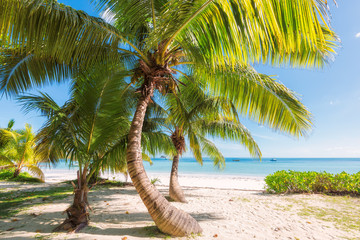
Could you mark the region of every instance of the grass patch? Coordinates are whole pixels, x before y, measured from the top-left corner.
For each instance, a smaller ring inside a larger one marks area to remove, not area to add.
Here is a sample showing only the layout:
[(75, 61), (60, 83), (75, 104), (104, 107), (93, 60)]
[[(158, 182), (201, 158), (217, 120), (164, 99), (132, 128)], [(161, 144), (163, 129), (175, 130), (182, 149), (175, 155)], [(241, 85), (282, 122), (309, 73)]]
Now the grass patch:
[(281, 204), (277, 204), (276, 202), (275, 206), (276, 206), (275, 210), (282, 211), (291, 211), (293, 209), (293, 205), (291, 204), (285, 205)]
[[(131, 185), (130, 183), (126, 183), (118, 181), (105, 179), (99, 179), (95, 185), (94, 185), (93, 189), (98, 189), (102, 187), (123, 187), (129, 184), (130, 185)], [(77, 181), (78, 180), (69, 180), (67, 181), (62, 182), (64, 183), (71, 184), (71, 182), (75, 183), (76, 185)], [(92, 184), (88, 185), (91, 186)]]
[[(145, 232), (148, 237), (152, 238), (159, 237), (161, 234), (161, 236), (165, 235), (155, 226), (148, 226), (144, 227)], [(164, 238), (165, 237), (167, 236), (164, 236)]]
[(37, 183), (41, 183), (41, 180), (30, 175), (29, 173), (25, 172), (21, 172), (18, 176), (14, 178), (13, 176), (15, 169), (11, 168), (10, 169), (6, 169), (0, 170), (0, 180), (10, 181), (19, 182), (26, 182)]
[(16, 190), (8, 192), (0, 192), (0, 218), (8, 218), (13, 216), (22, 210), (28, 207), (41, 204), (48, 203), (58, 199), (62, 199), (72, 194), (73, 190), (72, 186), (70, 185), (68, 186), (55, 187), (53, 188), (44, 190), (32, 191), (20, 191)]
[[(312, 203), (311, 199), (302, 199), (286, 198), (286, 200), (294, 204), (288, 205), (292, 207), (291, 211), (295, 211), (299, 216), (314, 217), (319, 220), (333, 223), (340, 229), (347, 231), (353, 230), (358, 231), (360, 228), (360, 199), (355, 197), (343, 196), (323, 196), (321, 199), (322, 205), (317, 205), (316, 201)], [(285, 206), (281, 210), (287, 210), (287, 206)]]
[(196, 233), (198, 234), (192, 233), (188, 236), (187, 237), (188, 240), (195, 239), (202, 236), (202, 233)]
[(101, 181), (97, 183), (97, 186), (116, 187), (124, 187), (125, 185), (125, 183), (123, 182), (111, 180), (106, 180), (108, 179)]
[(156, 223), (152, 223), (152, 224), (143, 228), (145, 232), (145, 235), (150, 238), (159, 238), (168, 239), (172, 239), (172, 237), (171, 236), (160, 231), (156, 225), (154, 224)]
[(359, 208), (342, 208), (338, 209), (322, 207), (308, 206), (303, 205), (303, 209), (301, 209), (298, 214), (301, 216), (313, 216), (318, 219), (324, 221), (333, 222), (340, 228), (344, 230), (356, 230), (356, 231), (360, 229), (360, 222), (359, 215), (360, 217), (360, 212)]
[(243, 197), (238, 197), (234, 200), (237, 200), (243, 202), (251, 202), (251, 200), (247, 198)]
[[(14, 189), (11, 191), (0, 191), (0, 219), (8, 218), (12, 217), (21, 211), (27, 208), (37, 205), (46, 203), (50, 203), (54, 201), (59, 199), (63, 199), (73, 194), (73, 188), (70, 182), (72, 181), (66, 181), (66, 186), (61, 186), (53, 187), (42, 190), (36, 190), (32, 191), (31, 189), (23, 190)], [(98, 183), (92, 190), (100, 189), (103, 187), (124, 187), (126, 184), (122, 182), (107, 180), (105, 180)]]

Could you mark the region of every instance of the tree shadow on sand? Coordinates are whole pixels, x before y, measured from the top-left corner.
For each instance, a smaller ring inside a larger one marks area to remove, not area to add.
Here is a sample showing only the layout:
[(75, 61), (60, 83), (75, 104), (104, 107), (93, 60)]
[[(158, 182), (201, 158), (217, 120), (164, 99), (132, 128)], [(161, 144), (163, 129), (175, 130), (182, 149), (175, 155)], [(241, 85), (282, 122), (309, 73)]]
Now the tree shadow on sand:
[[(136, 211), (133, 206), (131, 209), (128, 204), (132, 201), (137, 201), (142, 204), (140, 198), (136, 197), (137, 193), (135, 189), (131, 187), (122, 188), (118, 187), (107, 189), (99, 187), (96, 191), (91, 191), (89, 195), (90, 203), (94, 211), (90, 212), (90, 225), (79, 232), (86, 235), (91, 239), (93, 234), (97, 239), (101, 239), (101, 235), (106, 236), (122, 236), (124, 235), (143, 238), (155, 237), (162, 238), (167, 237), (158, 230), (150, 216), (141, 204), (141, 208), (145, 211)], [(26, 239), (16, 235), (20, 234), (32, 237), (27, 239), (33, 239), (35, 236), (42, 236), (51, 238), (52, 230), (62, 222), (64, 218), (63, 212), (66, 208), (66, 204), (70, 205), (72, 201), (73, 195), (47, 204), (55, 204), (55, 209), (50, 212), (43, 212), (41, 211), (50, 205), (46, 205), (42, 208), (38, 206), (36, 209), (22, 212), (10, 219), (0, 219), (0, 238), (5, 237), (5, 239)], [(198, 221), (215, 221), (223, 218), (211, 213), (193, 213), (189, 213)], [(72, 238), (72, 235), (66, 235), (67, 238)]]

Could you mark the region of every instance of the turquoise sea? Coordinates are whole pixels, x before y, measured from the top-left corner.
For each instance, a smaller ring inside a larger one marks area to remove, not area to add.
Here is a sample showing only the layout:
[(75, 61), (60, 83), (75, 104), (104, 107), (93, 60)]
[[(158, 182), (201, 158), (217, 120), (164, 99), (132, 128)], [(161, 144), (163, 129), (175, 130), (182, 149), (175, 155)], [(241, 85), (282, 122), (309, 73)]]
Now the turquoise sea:
[[(263, 177), (276, 171), (281, 170), (310, 171), (325, 171), (331, 173), (339, 173), (343, 171), (350, 173), (355, 173), (360, 171), (360, 158), (278, 158), (274, 161), (270, 158), (265, 158), (260, 161), (256, 159), (246, 158), (226, 158), (226, 167), (221, 170), (214, 166), (212, 161), (209, 159), (204, 159), (202, 166), (192, 158), (181, 158), (179, 165), (179, 173), (184, 174), (227, 175)], [(144, 162), (145, 168), (149, 173), (170, 173), (172, 161), (165, 159), (155, 158), (151, 167), (149, 163)], [(56, 169), (68, 169), (68, 168), (63, 161), (56, 166)]]

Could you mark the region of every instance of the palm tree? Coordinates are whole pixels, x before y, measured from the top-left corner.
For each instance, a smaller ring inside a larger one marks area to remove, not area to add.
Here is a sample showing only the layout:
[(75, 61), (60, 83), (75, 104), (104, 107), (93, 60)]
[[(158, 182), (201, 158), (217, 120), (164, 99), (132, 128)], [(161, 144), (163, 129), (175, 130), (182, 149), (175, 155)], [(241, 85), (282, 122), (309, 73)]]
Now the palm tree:
[[(38, 156), (50, 160), (54, 165), (61, 159), (66, 159), (71, 165), (75, 160), (79, 166), (77, 173), (77, 185), (73, 184), (75, 193), (73, 204), (66, 211), (68, 216), (66, 220), (54, 230), (65, 230), (77, 232), (88, 224), (89, 218), (88, 208), (90, 208), (88, 201), (89, 181), (94, 173), (100, 170), (125, 173), (127, 169), (125, 156), (129, 129), (133, 103), (136, 99), (134, 95), (134, 91), (127, 83), (117, 80), (119, 76), (114, 70), (112, 75), (103, 75), (109, 68), (97, 68), (83, 74), (79, 73), (71, 88), (71, 98), (63, 106), (59, 106), (48, 94), (32, 95), (23, 96), (19, 98), (26, 112), (33, 110), (40, 111), (48, 120), (40, 130), (36, 138)], [(164, 133), (152, 131), (143, 131), (144, 139), (149, 137), (150, 141), (144, 142), (144, 152), (154, 155), (159, 151), (170, 153), (172, 149), (170, 141)], [(147, 154), (143, 154), (143, 159), (151, 161)]]
[(20, 173), (24, 166), (35, 176), (39, 178), (42, 181), (44, 181), (44, 174), (38, 166), (40, 159), (36, 156), (35, 147), (35, 135), (32, 130), (32, 127), (28, 124), (25, 125), (25, 129), (17, 130), (11, 130), (14, 121), (10, 121), (8, 128), (10, 130), (4, 129), (0, 130), (3, 137), (7, 138), (7, 142), (5, 146), (0, 150), (0, 164), (6, 168), (11, 167), (15, 168), (13, 176), (15, 179)]
[(165, 126), (170, 131), (172, 141), (178, 153), (173, 158), (172, 168), (170, 176), (169, 193), (171, 199), (178, 202), (187, 202), (181, 187), (178, 181), (178, 171), (179, 157), (186, 151), (185, 136), (188, 140), (190, 149), (197, 161), (202, 165), (202, 154), (206, 154), (214, 161), (214, 165), (222, 169), (225, 165), (225, 159), (214, 143), (207, 139), (208, 136), (237, 141), (245, 146), (249, 151), (252, 156), (261, 158), (261, 153), (259, 148), (248, 130), (239, 122), (237, 112), (235, 106), (227, 99), (222, 97), (210, 96), (203, 91), (201, 87), (186, 79), (182, 79), (186, 86), (180, 86), (181, 92), (178, 96), (174, 95), (169, 95), (167, 104), (168, 108), (167, 111), (168, 117)]
[[(3, 147), (4, 148), (11, 138), (10, 138), (4, 134), (1, 130), (0, 132), (0, 151)], [(10, 119), (12, 120), (9, 120), (7, 128), (4, 129), (10, 131), (11, 131), (15, 123), (14, 119)]]
[[(30, 87), (43, 84), (53, 79), (60, 81), (77, 69), (86, 68), (103, 61), (111, 61), (122, 65), (126, 62), (127, 72), (131, 71), (131, 82), (140, 86), (138, 102), (130, 129), (127, 148), (127, 164), (130, 176), (140, 196), (160, 230), (175, 236), (181, 236), (202, 231), (200, 226), (192, 217), (170, 205), (151, 183), (147, 177), (142, 163), (141, 142), (141, 132), (147, 107), (155, 90), (163, 94), (177, 91), (177, 74), (181, 74), (200, 82), (206, 81), (209, 90), (232, 99), (238, 109), (240, 114), (277, 130), (296, 136), (300, 136), (306, 133), (310, 125), (309, 113), (296, 106), (302, 106), (296, 96), (286, 88), (277, 86), (271, 78), (265, 81), (258, 80), (259, 75), (248, 66), (254, 62), (259, 62), (282, 65), (317, 67), (332, 59), (337, 40), (336, 36), (329, 26), (327, 0), (304, 0), (300, 1), (284, 0), (235, 1), (207, 0), (178, 1), (174, 0), (117, 1), (113, 0), (93, 0), (99, 9), (112, 13), (114, 17), (110, 23), (58, 3), (54, 0), (0, 0), (0, 38), (2, 42), (1, 77), (0, 89), (9, 94), (17, 93)], [(249, 79), (244, 79), (244, 71)]]
[(41, 158), (48, 159), (54, 163), (61, 159), (67, 159), (71, 165), (76, 160), (79, 166), (77, 173), (77, 185), (73, 184), (75, 193), (73, 204), (66, 210), (68, 217), (56, 230), (78, 231), (88, 224), (89, 217), (88, 208), (90, 207), (87, 198), (89, 189), (88, 182), (93, 172), (89, 172), (89, 166), (93, 163), (97, 162), (99, 163), (109, 161), (108, 159), (117, 159), (117, 166), (116, 170), (125, 171), (126, 165), (124, 147), (118, 147), (119, 143), (123, 142), (130, 124), (128, 119), (131, 112), (132, 99), (124, 81), (117, 81), (117, 74), (114, 70), (111, 75), (103, 75), (109, 70), (97, 68), (83, 74), (79, 73), (71, 89), (71, 99), (62, 106), (57, 105), (55, 101), (47, 94), (41, 92), (40, 96), (34, 95), (23, 96), (19, 99), (24, 105), (25, 111), (38, 110), (49, 119), (40, 130), (37, 136), (37, 148), (38, 154)]

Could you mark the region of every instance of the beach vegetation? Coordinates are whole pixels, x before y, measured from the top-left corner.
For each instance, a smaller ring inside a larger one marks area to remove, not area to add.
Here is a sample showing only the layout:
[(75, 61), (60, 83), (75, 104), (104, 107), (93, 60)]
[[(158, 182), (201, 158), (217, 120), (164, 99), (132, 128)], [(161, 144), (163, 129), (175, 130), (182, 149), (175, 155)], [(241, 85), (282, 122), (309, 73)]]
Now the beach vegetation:
[(102, 179), (104, 180), (102, 180), (98, 182), (97, 181), (97, 186), (99, 186), (104, 187), (102, 186), (111, 187), (124, 187), (126, 184), (124, 182), (112, 180)]
[(244, 197), (239, 197), (235, 198), (232, 200), (236, 199), (234, 200), (239, 201), (246, 203), (244, 202), (250, 202), (252, 201), (248, 198)]
[(187, 203), (186, 199), (182, 189), (178, 181), (178, 168), (180, 156), (186, 151), (186, 139), (189, 144), (189, 147), (195, 159), (202, 165), (203, 163), (203, 155), (208, 156), (213, 161), (215, 166), (222, 170), (225, 166), (225, 159), (220, 151), (216, 146), (208, 137), (217, 137), (226, 140), (235, 141), (243, 145), (253, 157), (261, 158), (261, 152), (258, 146), (248, 130), (241, 123), (235, 106), (230, 100), (225, 97), (217, 96), (213, 94), (207, 94), (201, 87), (190, 80), (185, 78), (180, 78), (184, 85), (179, 86), (179, 90), (180, 94), (174, 95), (168, 94), (165, 114), (166, 118), (163, 125), (166, 131), (171, 134), (171, 139), (177, 152), (173, 158), (170, 176), (169, 195), (173, 201)]
[[(220, 94), (232, 100), (241, 115), (280, 131), (296, 136), (302, 136), (310, 129), (311, 123), (310, 115), (294, 93), (271, 77), (262, 77), (249, 65), (255, 62), (268, 63), (275, 65), (281, 65), (317, 67), (332, 59), (337, 39), (336, 35), (329, 26), (327, 1), (260, 0), (255, 6), (252, 1), (213, 1), (209, 0), (183, 1), (172, 0), (134, 1), (93, 0), (99, 10), (110, 12), (113, 17), (107, 21), (88, 15), (82, 11), (77, 11), (54, 0), (34, 0), (24, 1), (2, 0), (0, 10), (0, 39), (3, 44), (0, 68), (0, 90), (8, 94), (15, 94), (46, 83), (63, 81), (80, 69), (88, 69), (101, 62), (114, 62), (121, 67), (115, 67), (102, 75), (106, 76), (122, 68), (122, 73), (117, 80), (130, 83), (137, 87), (138, 96), (134, 115), (129, 130), (126, 157), (128, 170), (135, 187), (160, 231), (176, 236), (181, 236), (202, 232), (201, 228), (194, 218), (170, 205), (157, 189), (153, 187), (144, 170), (142, 148), (142, 128), (147, 108), (156, 94), (178, 94), (179, 74), (191, 78), (214, 94)], [(87, 150), (80, 153), (87, 154)]]
[(169, 235), (165, 234), (160, 231), (159, 230), (155, 225), (149, 225), (151, 226), (147, 226), (143, 228), (145, 232), (146, 236), (150, 237), (151, 238), (156, 238), (169, 239), (173, 238)]
[(154, 178), (150, 180), (153, 185), (158, 184), (156, 183), (161, 183), (161, 180), (158, 178)]
[[(48, 94), (44, 93), (25, 95), (19, 98), (25, 111), (38, 111), (48, 119), (39, 131), (36, 138), (38, 155), (49, 160), (55, 165), (60, 159), (65, 159), (69, 165), (78, 164), (77, 179), (72, 184), (74, 188), (74, 202), (66, 211), (68, 216), (62, 224), (54, 230), (59, 231), (63, 230), (76, 232), (88, 225), (89, 217), (89, 210), (88, 193), (90, 189), (88, 182), (94, 172), (98, 171), (101, 166), (110, 162), (109, 158), (117, 158), (117, 165), (106, 165), (114, 171), (126, 171), (124, 152), (125, 147), (123, 143), (126, 138), (126, 130), (129, 123), (127, 119), (131, 109), (129, 102), (131, 98), (121, 98), (121, 96), (127, 96), (129, 92), (124, 82), (116, 81), (116, 73), (103, 79), (105, 68), (96, 68), (91, 71), (77, 75), (71, 90), (71, 99), (62, 106), (58, 105)], [(114, 100), (115, 96), (122, 102), (121, 106)]]
[[(128, 141), (128, 134), (133, 106), (136, 99), (134, 95), (135, 89), (123, 81), (118, 81), (118, 77), (123, 75), (122, 69), (118, 68), (119, 72), (113, 71), (111, 75), (105, 75), (112, 66), (105, 65), (101, 67), (80, 73), (75, 77), (71, 90), (71, 98), (63, 106), (59, 106), (47, 93), (24, 95), (19, 98), (25, 111), (38, 111), (48, 119), (38, 133), (36, 139), (37, 146), (36, 150), (39, 156), (50, 160), (52, 164), (56, 164), (60, 159), (65, 159), (69, 165), (78, 164), (77, 178), (74, 184), (74, 202), (66, 211), (68, 215), (64, 223), (57, 227), (57, 231), (64, 230), (76, 232), (88, 225), (90, 208), (87, 197), (90, 189), (89, 182), (93, 174), (102, 171), (118, 172), (127, 174), (126, 149)], [(158, 152), (163, 152), (167, 153), (173, 149), (169, 136), (160, 132), (143, 130), (142, 134), (143, 140), (143, 152), (142, 159), (152, 161), (146, 153), (154, 155)], [(152, 112), (150, 107), (148, 115)]]
[[(11, 139), (11, 137), (2, 131), (0, 131), (0, 150), (4, 148)], [(8, 123), (7, 128), (5, 128), (5, 130), (10, 131), (11, 131), (15, 123), (15, 120), (14, 119), (10, 119)]]
[(0, 170), (0, 180), (12, 181), (17, 182), (26, 182), (39, 183), (43, 182), (38, 178), (36, 178), (30, 175), (29, 173), (25, 172), (20, 172), (18, 176), (16, 177), (14, 177), (15, 168), (6, 168), (8, 169), (4, 169)]
[[(96, 183), (92, 185), (92, 189), (95, 190), (99, 188), (106, 187), (123, 187), (129, 184), (121, 181), (112, 180), (101, 178), (100, 177)], [(73, 180), (64, 181), (63, 183), (71, 184), (71, 182), (76, 182), (77, 180), (75, 179)]]
[(313, 217), (322, 221), (330, 222), (335, 224), (339, 229), (346, 231), (357, 231), (360, 227), (360, 220), (358, 217), (360, 213), (360, 209), (359, 204), (360, 200), (356, 197), (344, 196), (334, 196), (322, 195), (321, 202), (313, 201), (313, 198), (306, 197), (302, 198), (286, 198), (286, 200), (294, 204), (290, 204), (284, 207), (279, 206), (279, 211), (290, 211), (295, 213), (300, 216), (307, 217)]
[[(6, 140), (4, 146), (0, 150), (0, 166), (3, 168), (8, 168), (13, 170), (13, 178), (18, 178), (21, 171), (25, 168), (34, 176), (36, 176), (40, 181), (44, 181), (45, 177), (42, 171), (39, 166), (39, 163), (44, 160), (44, 159), (38, 156), (35, 149), (35, 135), (32, 130), (32, 128), (29, 124), (25, 124), (25, 129), (16, 130), (8, 129), (0, 129), (1, 134)], [(45, 161), (47, 161), (46, 157)]]
[(272, 193), (314, 193), (337, 194), (341, 194), (360, 195), (360, 172), (352, 174), (350, 174), (343, 172), (337, 174), (333, 174), (325, 172), (318, 172), (310, 171), (306, 172), (288, 171), (282, 170), (269, 175), (265, 179), (267, 192)]

